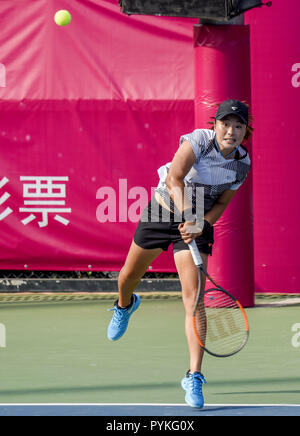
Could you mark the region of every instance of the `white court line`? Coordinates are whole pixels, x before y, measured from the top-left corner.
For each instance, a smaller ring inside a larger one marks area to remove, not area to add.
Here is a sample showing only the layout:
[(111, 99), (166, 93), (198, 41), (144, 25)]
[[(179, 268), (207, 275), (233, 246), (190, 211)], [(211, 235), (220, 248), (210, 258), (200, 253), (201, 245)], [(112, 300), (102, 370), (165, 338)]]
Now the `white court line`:
[[(0, 403), (0, 407), (3, 406), (82, 406), (119, 406), (142, 406), (153, 407), (157, 406), (176, 407), (191, 407), (185, 403)], [(217, 403), (215, 404), (205, 404), (204, 407), (232, 407), (236, 406), (249, 407), (300, 407), (300, 404), (276, 403), (258, 404), (254, 403), (247, 404), (245, 403), (223, 403), (221, 404)]]

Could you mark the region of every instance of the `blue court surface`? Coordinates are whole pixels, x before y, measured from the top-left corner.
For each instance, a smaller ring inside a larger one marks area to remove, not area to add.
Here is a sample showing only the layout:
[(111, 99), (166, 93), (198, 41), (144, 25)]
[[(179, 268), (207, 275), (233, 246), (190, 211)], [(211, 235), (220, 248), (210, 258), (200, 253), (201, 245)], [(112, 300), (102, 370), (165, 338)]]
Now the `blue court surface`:
[(192, 408), (184, 404), (119, 404), (115, 403), (107, 404), (96, 404), (0, 404), (0, 416), (102, 416), (109, 417), (126, 416), (130, 417), (143, 416), (159, 417), (166, 416), (173, 417), (196, 416), (300, 416), (300, 404), (208, 404), (201, 410)]

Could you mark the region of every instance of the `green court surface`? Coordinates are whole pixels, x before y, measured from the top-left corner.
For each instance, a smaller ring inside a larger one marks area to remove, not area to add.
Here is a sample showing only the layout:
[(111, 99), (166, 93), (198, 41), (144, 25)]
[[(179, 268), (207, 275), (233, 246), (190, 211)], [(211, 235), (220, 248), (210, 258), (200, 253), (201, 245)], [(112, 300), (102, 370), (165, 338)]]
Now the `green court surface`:
[[(184, 393), (180, 386), (180, 381), (188, 367), (188, 355), (184, 332), (184, 311), (181, 299), (143, 299), (140, 308), (132, 318), (126, 335), (119, 342), (111, 342), (106, 339), (106, 329), (112, 314), (106, 310), (112, 306), (113, 300), (78, 300), (47, 302), (20, 302), (0, 303), (0, 323), (6, 328), (6, 347), (0, 348), (0, 403), (184, 403)], [(273, 307), (266, 306), (247, 309), (250, 325), (250, 336), (247, 346), (238, 354), (229, 358), (216, 358), (206, 355), (203, 370), (208, 383), (204, 388), (206, 404), (256, 404), (261, 403), (284, 404), (298, 404), (300, 396), (300, 347), (296, 347), (292, 339), (295, 334), (292, 330), (293, 325), (300, 323), (300, 306)]]

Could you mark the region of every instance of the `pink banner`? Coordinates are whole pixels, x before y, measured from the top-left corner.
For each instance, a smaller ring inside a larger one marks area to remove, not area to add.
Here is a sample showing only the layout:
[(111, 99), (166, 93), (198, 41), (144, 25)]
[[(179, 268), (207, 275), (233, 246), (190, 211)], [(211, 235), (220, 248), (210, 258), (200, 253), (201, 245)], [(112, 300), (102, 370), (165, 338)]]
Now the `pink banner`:
[(300, 57), (299, 32), (299, 0), (288, 0), (286, 1), (273, 1), (272, 7), (249, 12), (246, 16), (247, 22), (251, 25), (252, 97), (252, 110), (254, 118), (254, 130), (252, 159), (253, 165), (253, 199), (255, 291), (260, 292), (300, 292), (299, 232), (298, 225), (300, 189), (298, 164), (300, 153), (297, 143), (297, 130), (300, 100)]
[[(199, 129), (215, 116), (215, 104), (232, 98), (251, 103), (250, 58), (250, 46), (249, 42), (250, 26), (244, 25), (230, 25), (206, 26), (195, 26), (194, 40), (195, 64), (195, 124)], [(213, 255), (209, 262), (209, 268), (213, 271), (216, 282), (222, 286), (238, 299), (244, 307), (251, 307), (254, 303), (253, 243), (252, 186), (252, 169), (245, 181), (224, 213), (214, 226), (215, 234), (215, 241)], [(251, 140), (246, 145), (251, 159), (252, 152)], [(207, 288), (211, 287), (211, 283), (207, 282)]]
[[(100, 270), (117, 270), (126, 255), (140, 212), (150, 198), (151, 186), (155, 187), (158, 182), (158, 177), (153, 170), (168, 158), (170, 151), (166, 146), (158, 156), (157, 149), (161, 148), (161, 142), (177, 146), (178, 135), (184, 131), (186, 125), (193, 126), (191, 104), (183, 102), (147, 105), (147, 109), (140, 104), (130, 106), (116, 102), (107, 103), (94, 101), (84, 102), (37, 102), (23, 101), (21, 107), (2, 103), (0, 126), (2, 150), (0, 182), (1, 268)], [(167, 258), (161, 257), (158, 269), (172, 270), (173, 266)], [(165, 125), (175, 128), (163, 131)]]
[[(192, 21), (140, 17), (132, 20), (121, 14), (115, 1), (82, 1), (70, 2), (41, 0), (40, 1), (0, 2), (2, 85), (0, 89), (0, 132), (1, 150), (0, 195), (1, 269), (97, 270), (119, 270), (125, 258), (141, 211), (150, 198), (152, 188), (158, 184), (157, 168), (171, 159), (178, 145), (180, 135), (194, 128), (193, 100), (193, 72), (185, 70), (192, 52)], [(59, 28), (53, 21), (55, 11), (62, 8), (69, 9), (72, 16), (71, 25)], [(174, 271), (173, 258), (165, 253), (153, 266), (153, 270)]]
[[(123, 263), (136, 225), (135, 221), (147, 193), (158, 184), (157, 168), (170, 161), (177, 148), (180, 135), (194, 130), (194, 85), (193, 26), (198, 20), (160, 17), (125, 16), (120, 12), (117, 0), (79, 0), (72, 2), (65, 0), (1, 0), (0, 5), (0, 132), (1, 159), (0, 180), (0, 268), (5, 269), (70, 269), (119, 270)], [(252, 155), (255, 291), (299, 292), (300, 287), (297, 217), (299, 213), (299, 199), (297, 128), (300, 85), (300, 47), (298, 43), (298, 0), (274, 1), (272, 7), (252, 10), (246, 14), (246, 23), (250, 24), (252, 104), (255, 131), (252, 146)], [(172, 256), (168, 253), (161, 256), (152, 265), (153, 271), (175, 271)], [(68, 9), (73, 18), (67, 27), (59, 27), (52, 20), (57, 9)], [(116, 221), (112, 209), (107, 222), (102, 222), (103, 204), (109, 196), (115, 196)], [(128, 206), (127, 223), (123, 216)]]

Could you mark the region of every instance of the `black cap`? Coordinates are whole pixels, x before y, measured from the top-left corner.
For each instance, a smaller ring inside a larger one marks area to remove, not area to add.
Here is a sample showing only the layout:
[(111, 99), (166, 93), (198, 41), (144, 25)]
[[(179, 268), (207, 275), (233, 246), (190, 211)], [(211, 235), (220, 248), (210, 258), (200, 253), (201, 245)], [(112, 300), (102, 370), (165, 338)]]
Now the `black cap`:
[(227, 100), (220, 104), (215, 118), (216, 120), (220, 120), (229, 115), (235, 115), (239, 117), (243, 122), (244, 123), (248, 125), (248, 109), (246, 105), (240, 101), (231, 99), (232, 100)]

